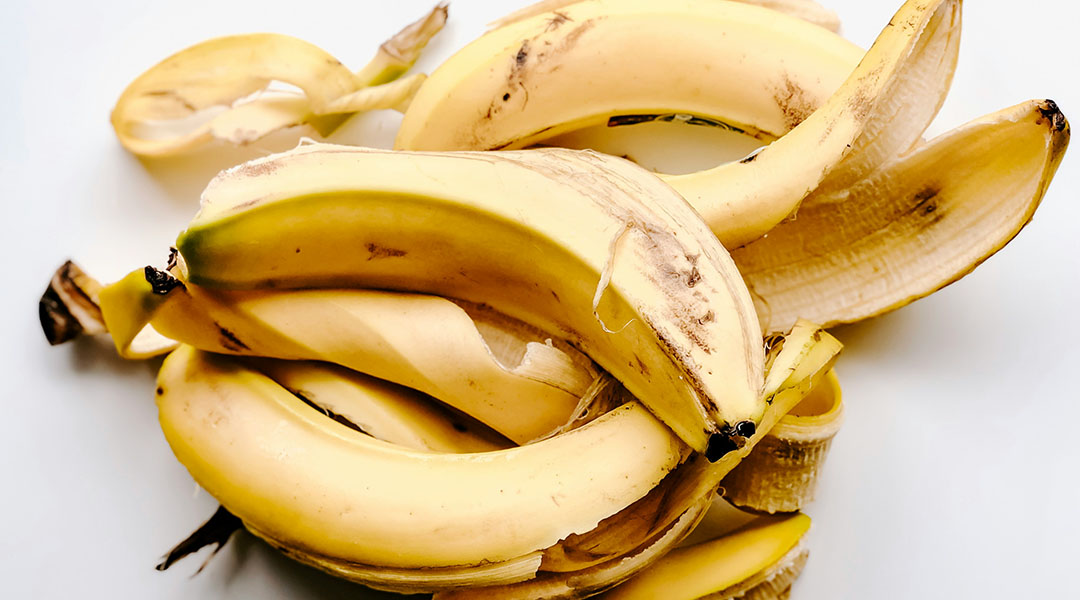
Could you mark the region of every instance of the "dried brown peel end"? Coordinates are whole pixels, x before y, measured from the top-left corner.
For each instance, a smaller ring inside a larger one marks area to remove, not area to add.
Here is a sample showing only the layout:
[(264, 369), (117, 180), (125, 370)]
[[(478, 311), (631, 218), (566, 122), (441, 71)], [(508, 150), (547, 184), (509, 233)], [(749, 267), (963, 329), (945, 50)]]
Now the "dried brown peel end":
[(216, 545), (212, 553), (197, 570), (196, 574), (202, 571), (209, 562), (229, 540), (234, 532), (242, 528), (242, 522), (223, 506), (219, 506), (213, 515), (190, 535), (171, 550), (155, 568), (159, 571), (165, 571), (178, 561), (208, 546)]
[(435, 35), (444, 27), (448, 17), (448, 2), (440, 2), (427, 15), (408, 25), (381, 45), (376, 56), (358, 75), (368, 85), (378, 85), (395, 79), (410, 69), (419, 58), (423, 50)]
[(102, 287), (100, 283), (88, 275), (75, 263), (68, 260), (55, 272), (46, 290), (39, 301), (39, 318), (44, 334), (51, 345), (57, 345), (74, 339), (83, 335), (103, 334), (106, 330), (99, 304), (98, 295)]
[(819, 477), (833, 438), (838, 431), (843, 420), (843, 408), (839, 384), (834, 372), (830, 371), (828, 375), (812, 389), (809, 395), (774, 427), (753, 452), (742, 461), (722, 482), (725, 498), (738, 507), (768, 514), (798, 511), (813, 499)]

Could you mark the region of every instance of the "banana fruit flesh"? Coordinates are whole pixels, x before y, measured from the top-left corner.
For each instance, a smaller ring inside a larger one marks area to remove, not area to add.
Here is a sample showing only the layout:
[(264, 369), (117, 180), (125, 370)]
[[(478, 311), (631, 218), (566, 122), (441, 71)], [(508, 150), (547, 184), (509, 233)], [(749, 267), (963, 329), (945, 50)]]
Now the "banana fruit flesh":
[[(821, 47), (808, 51), (797, 44), (839, 47), (826, 30), (767, 9), (735, 3), (692, 1), (658, 4), (628, 0), (599, 1), (569, 5), (557, 13), (537, 15), (490, 32), (448, 60), (422, 86), (403, 121), (395, 147), (402, 149), (499, 149), (525, 146), (573, 129), (634, 114), (678, 113), (778, 140), (743, 160), (691, 174), (663, 177), (697, 209), (726, 247), (733, 248), (757, 239), (794, 212), (805, 196), (817, 187), (838, 187), (867, 173), (917, 140), (942, 103), (955, 67), (959, 38), (959, 0), (907, 1), (852, 72), (856, 58), (846, 57), (844, 66), (820, 58)], [(771, 45), (780, 50), (735, 62), (747, 47), (767, 49)], [(709, 89), (709, 81), (739, 82), (738, 89)], [(667, 43), (642, 41), (643, 30), (656, 31)], [(739, 73), (713, 73), (720, 64), (738, 63)], [(790, 78), (794, 72), (817, 82), (817, 86)], [(804, 59), (816, 65), (803, 68)]]
[(783, 331), (799, 316), (829, 326), (857, 321), (900, 307), (961, 278), (1011, 240), (1032, 217), (1062, 159), (1070, 137), (1069, 123), (1054, 102), (1033, 100), (989, 114), (920, 145), (844, 189), (818, 190), (805, 199), (796, 219), (781, 224), (766, 236), (731, 253), (752, 291), (762, 325), (766, 331)]
[(205, 190), (201, 210), (177, 242), (179, 280), (207, 288), (250, 289), (352, 286), (421, 292), (485, 304), (570, 342), (607, 370), (694, 449), (715, 459), (743, 443), (763, 414), (761, 334), (748, 292), (729, 257), (690, 207), (669, 187), (630, 162), (593, 153), (553, 149), (512, 153), (404, 153), (312, 144), (224, 172)]

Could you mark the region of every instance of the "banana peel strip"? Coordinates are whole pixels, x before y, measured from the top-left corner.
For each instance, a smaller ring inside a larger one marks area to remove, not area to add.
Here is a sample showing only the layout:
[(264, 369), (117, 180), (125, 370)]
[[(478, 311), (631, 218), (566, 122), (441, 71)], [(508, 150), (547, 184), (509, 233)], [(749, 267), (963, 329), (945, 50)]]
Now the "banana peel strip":
[[(351, 72), (341, 62), (315, 45), (287, 35), (266, 33), (226, 36), (202, 42), (170, 56), (135, 79), (121, 94), (110, 119), (121, 144), (132, 153), (147, 156), (165, 156), (187, 151), (215, 139), (244, 144), (281, 128), (313, 120), (316, 116), (354, 112), (352, 106), (363, 110), (403, 107), (419, 85), (417, 80), (335, 103), (369, 87), (390, 84), (412, 66), (425, 44), (446, 24), (447, 6), (440, 5), (382, 45), (376, 57), (358, 73)], [(273, 81), (294, 85), (304, 93), (284, 102), (275, 94), (269, 99), (253, 98), (256, 108), (245, 109), (239, 120), (229, 113), (242, 101), (265, 91)], [(324, 136), (343, 121), (338, 119), (321, 123), (320, 131)], [(243, 118), (253, 119), (249, 126)]]
[(813, 193), (804, 201), (795, 219), (784, 222), (764, 237), (731, 253), (746, 281), (765, 332), (783, 330), (799, 316), (830, 326), (862, 320), (904, 306), (963, 277), (1004, 246), (1031, 220), (1064, 155), (1070, 136), (1070, 126), (1054, 101), (1032, 100), (981, 117), (914, 148), (844, 190), (833, 193)]

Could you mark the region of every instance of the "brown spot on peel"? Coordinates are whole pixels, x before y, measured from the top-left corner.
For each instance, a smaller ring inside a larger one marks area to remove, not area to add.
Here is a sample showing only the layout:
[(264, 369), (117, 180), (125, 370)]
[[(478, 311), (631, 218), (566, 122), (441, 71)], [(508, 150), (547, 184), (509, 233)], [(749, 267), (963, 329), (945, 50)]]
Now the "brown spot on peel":
[(222, 337), (222, 345), (227, 349), (236, 352), (240, 352), (246, 350), (250, 351), (250, 348), (232, 332), (215, 321), (214, 324), (218, 329)]
[(805, 90), (785, 74), (782, 85), (773, 93), (773, 98), (784, 117), (785, 124), (792, 129), (801, 123), (817, 109), (817, 103), (809, 96)]
[(370, 254), (368, 260), (373, 260), (387, 258), (401, 257), (406, 255), (408, 251), (388, 247), (380, 246), (374, 243), (367, 244), (367, 249)]

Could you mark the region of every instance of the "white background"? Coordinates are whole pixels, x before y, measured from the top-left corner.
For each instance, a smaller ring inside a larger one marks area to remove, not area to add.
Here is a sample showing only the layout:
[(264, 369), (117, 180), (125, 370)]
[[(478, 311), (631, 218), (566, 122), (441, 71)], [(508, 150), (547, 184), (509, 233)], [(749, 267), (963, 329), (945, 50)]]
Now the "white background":
[[(22, 0), (6, 4), (0, 25), (3, 137), (0, 143), (0, 192), (5, 210), (0, 225), (3, 270), (2, 361), (0, 590), (6, 598), (367, 598), (366, 590), (293, 564), (244, 534), (233, 540), (200, 576), (191, 577), (202, 556), (160, 574), (152, 568), (162, 554), (211, 514), (217, 503), (197, 488), (171, 454), (158, 429), (152, 395), (155, 364), (117, 360), (105, 338), (50, 349), (37, 326), (36, 303), (53, 269), (71, 256), (104, 281), (118, 278), (134, 267), (163, 262), (168, 245), (196, 209), (198, 193), (216, 170), (265, 151), (218, 151), (205, 158), (142, 162), (120, 149), (107, 122), (113, 102), (131, 79), (168, 54), (210, 36), (256, 31), (286, 32), (320, 45), (355, 69), (364, 64), (382, 39), (429, 8), (428, 0), (275, 3), (192, 0), (181, 3), (112, 0), (32, 4)], [(847, 400), (847, 422), (835, 442), (812, 515), (811, 559), (792, 596), (800, 600), (850, 598), (1010, 598), (1069, 597), (1080, 532), (1077, 429), (1080, 409), (1077, 309), (1080, 305), (1080, 180), (1076, 148), (1067, 157), (1034, 220), (1007, 248), (957, 284), (897, 312), (835, 332), (847, 347), (838, 368)], [(931, 133), (1030, 98), (1053, 97), (1068, 117), (1080, 115), (1078, 12), (1065, 0), (1020, 3), (994, 0), (967, 3), (960, 61), (953, 90)], [(429, 70), (481, 31), (484, 24), (523, 3), (456, 0), (449, 25), (430, 47), (419, 68)], [(843, 17), (845, 35), (866, 47), (900, 3), (825, 0)], [(391, 142), (398, 115), (354, 118), (338, 138), (384, 146)]]

